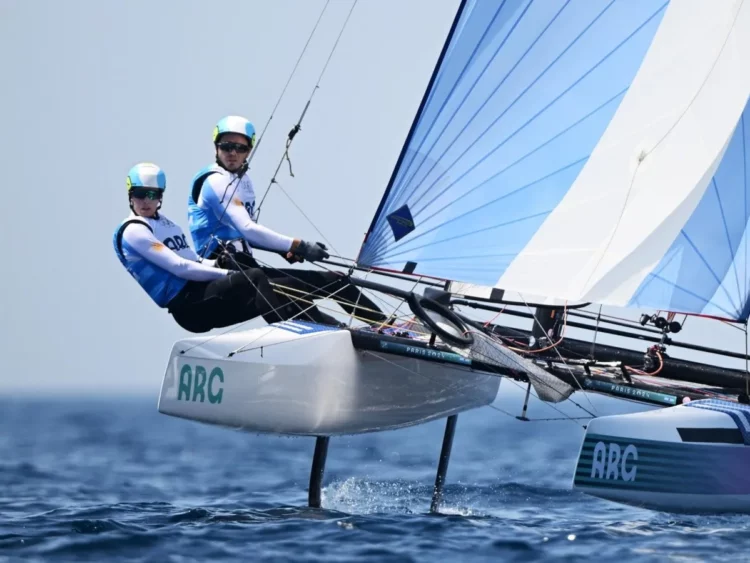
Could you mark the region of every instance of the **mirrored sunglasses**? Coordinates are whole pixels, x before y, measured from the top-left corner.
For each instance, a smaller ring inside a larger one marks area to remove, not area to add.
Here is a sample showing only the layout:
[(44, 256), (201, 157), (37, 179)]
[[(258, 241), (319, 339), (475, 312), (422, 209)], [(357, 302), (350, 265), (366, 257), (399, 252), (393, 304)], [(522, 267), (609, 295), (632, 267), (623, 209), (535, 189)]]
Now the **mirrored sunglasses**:
[(222, 142), (217, 145), (219, 149), (225, 152), (230, 152), (235, 151), (241, 154), (248, 153), (250, 150), (250, 146), (241, 143), (229, 142)]
[(157, 200), (161, 199), (162, 195), (162, 191), (157, 189), (141, 188), (136, 188), (131, 190), (130, 196), (136, 199), (142, 199)]

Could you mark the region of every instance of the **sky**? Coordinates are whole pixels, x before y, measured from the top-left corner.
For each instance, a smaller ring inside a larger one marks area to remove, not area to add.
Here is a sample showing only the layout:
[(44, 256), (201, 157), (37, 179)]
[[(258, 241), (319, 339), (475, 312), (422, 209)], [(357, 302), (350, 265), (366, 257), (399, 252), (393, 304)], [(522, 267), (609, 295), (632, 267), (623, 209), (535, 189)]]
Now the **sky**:
[[(141, 160), (158, 163), (168, 176), (163, 212), (187, 231), (187, 201), (190, 178), (213, 159), (212, 130), (218, 119), (229, 114), (246, 115), (262, 132), (325, 4), (324, 0), (226, 1), (219, 3), (191, 0), (178, 3), (131, 0), (127, 2), (6, 0), (0, 3), (0, 55), (3, 72), (3, 102), (0, 106), (0, 155), (11, 200), (0, 210), (5, 269), (1, 303), (3, 322), (2, 350), (6, 365), (0, 380), (0, 393), (21, 390), (58, 393), (142, 392), (157, 394), (172, 342), (188, 335), (142, 291), (117, 260), (111, 243), (113, 230), (128, 213), (124, 181), (129, 168)], [(286, 162), (277, 180), (341, 255), (354, 257), (379, 202), (457, 7), (456, 0), (359, 0), (289, 151), (295, 176), (290, 178)], [(284, 150), (285, 139), (311, 95), (352, 4), (351, 0), (331, 0), (253, 160), (251, 176), (258, 192), (264, 192)], [(275, 186), (263, 207), (262, 224), (296, 238), (320, 240), (318, 233)]]
[[(283, 153), (286, 137), (312, 95), (312, 101), (290, 151), (294, 178), (284, 162), (277, 180), (330, 242), (336, 254), (355, 257), (387, 183), (455, 13), (459, 0), (359, 0), (317, 90), (313, 89), (352, 5), (352, 0), (332, 0), (275, 114), (271, 114), (324, 5), (325, 0), (228, 0), (218, 3), (198, 0), (105, 2), (97, 0), (4, 0), (0, 5), (0, 54), (4, 93), (0, 107), (0, 145), (6, 202), (1, 208), (4, 272), (1, 296), (3, 365), (0, 393), (87, 394), (151, 394), (156, 401), (172, 343), (189, 335), (146, 295), (118, 262), (112, 246), (112, 233), (128, 212), (124, 179), (130, 167), (143, 160), (157, 163), (168, 175), (163, 212), (187, 231), (187, 198), (191, 176), (213, 160), (212, 129), (221, 117), (231, 114), (247, 116), (260, 132), (271, 122), (252, 162), (251, 178), (262, 195)], [(317, 231), (276, 186), (263, 206), (262, 224), (296, 238), (320, 240)], [(745, 337), (734, 328), (689, 319), (684, 339), (743, 350)]]

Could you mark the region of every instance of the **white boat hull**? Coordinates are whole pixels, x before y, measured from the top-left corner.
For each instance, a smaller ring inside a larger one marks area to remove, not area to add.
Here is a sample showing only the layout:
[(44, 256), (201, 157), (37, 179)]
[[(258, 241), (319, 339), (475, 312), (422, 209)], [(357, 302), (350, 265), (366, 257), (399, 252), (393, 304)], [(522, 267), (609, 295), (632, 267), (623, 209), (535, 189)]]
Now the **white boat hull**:
[(248, 431), (278, 434), (327, 436), (389, 430), (423, 423), (489, 404), (495, 399), (500, 383), (499, 377), (461, 365), (461, 357), (450, 353), (456, 363), (440, 363), (428, 360), (423, 348), (411, 357), (387, 352), (389, 345), (386, 341), (379, 351), (359, 350), (353, 346), (350, 331), (295, 321), (212, 337), (193, 337), (176, 342), (172, 350), (161, 390), (158, 408), (164, 414)]
[(736, 403), (714, 400), (702, 400), (683, 405), (646, 412), (597, 418), (590, 422), (582, 446), (574, 479), (574, 488), (591, 495), (617, 502), (670, 512), (701, 513), (750, 512), (750, 408)]

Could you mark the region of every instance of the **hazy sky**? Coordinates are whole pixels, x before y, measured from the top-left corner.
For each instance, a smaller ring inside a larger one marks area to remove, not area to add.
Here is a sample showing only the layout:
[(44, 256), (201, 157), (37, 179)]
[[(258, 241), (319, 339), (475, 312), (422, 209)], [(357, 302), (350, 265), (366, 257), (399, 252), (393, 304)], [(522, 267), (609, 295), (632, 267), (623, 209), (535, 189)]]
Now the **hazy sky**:
[[(130, 166), (140, 161), (154, 161), (166, 171), (168, 184), (163, 211), (187, 231), (186, 204), (190, 177), (213, 160), (212, 131), (217, 120), (228, 113), (247, 116), (262, 130), (325, 3), (321, 0), (196, 1), (3, 0), (0, 4), (0, 52), (4, 94), (0, 106), (0, 151), (7, 199), (1, 210), (4, 265), (2, 301), (4, 368), (0, 377), (0, 392), (23, 388), (57, 391), (143, 390), (156, 396), (172, 342), (187, 334), (137, 286), (116, 259), (111, 242), (113, 230), (128, 212), (124, 179)], [(456, 9), (457, 0), (359, 0), (290, 152), (296, 178), (290, 178), (285, 163), (278, 180), (343, 255), (355, 256), (384, 189)], [(263, 192), (283, 152), (285, 138), (307, 101), (352, 4), (351, 0), (332, 0), (251, 166), (256, 190)], [(274, 189), (263, 207), (262, 224), (294, 237), (317, 239), (317, 234), (279, 190)]]
[[(0, 225), (3, 243), (2, 340), (3, 369), (0, 378), (0, 393), (19, 390), (69, 393), (148, 392), (156, 399), (172, 342), (188, 335), (141, 290), (116, 259), (111, 242), (113, 230), (128, 212), (124, 179), (129, 168), (140, 160), (158, 163), (168, 175), (164, 212), (187, 230), (186, 203), (191, 176), (213, 160), (211, 133), (217, 120), (227, 114), (245, 115), (262, 130), (324, 4), (324, 0), (187, 1), (4, 0), (0, 1), (0, 56), (4, 82), (0, 115), (0, 150), (5, 198)], [(355, 257), (392, 170), (457, 7), (459, 0), (359, 0), (291, 150), (295, 179), (283, 167), (278, 180), (343, 255)], [(253, 162), (251, 174), (257, 191), (263, 193), (283, 151), (285, 138), (302, 111), (353, 1), (332, 0)], [(262, 223), (290, 236), (316, 240), (319, 236), (276, 187), (263, 207)], [(740, 350), (745, 346), (738, 330), (690, 319), (685, 335)]]

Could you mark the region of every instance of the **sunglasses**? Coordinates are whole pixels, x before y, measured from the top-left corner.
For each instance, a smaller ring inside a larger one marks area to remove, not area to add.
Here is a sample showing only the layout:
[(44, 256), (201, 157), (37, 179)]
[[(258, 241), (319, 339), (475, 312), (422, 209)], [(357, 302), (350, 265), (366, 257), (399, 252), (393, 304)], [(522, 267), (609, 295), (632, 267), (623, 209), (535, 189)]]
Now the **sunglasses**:
[(130, 193), (130, 197), (137, 199), (142, 199), (157, 200), (161, 199), (162, 195), (161, 190), (155, 189), (133, 189)]
[(248, 153), (250, 150), (250, 146), (244, 144), (231, 142), (222, 142), (217, 145), (219, 149), (223, 151), (228, 153), (234, 151), (241, 154)]

